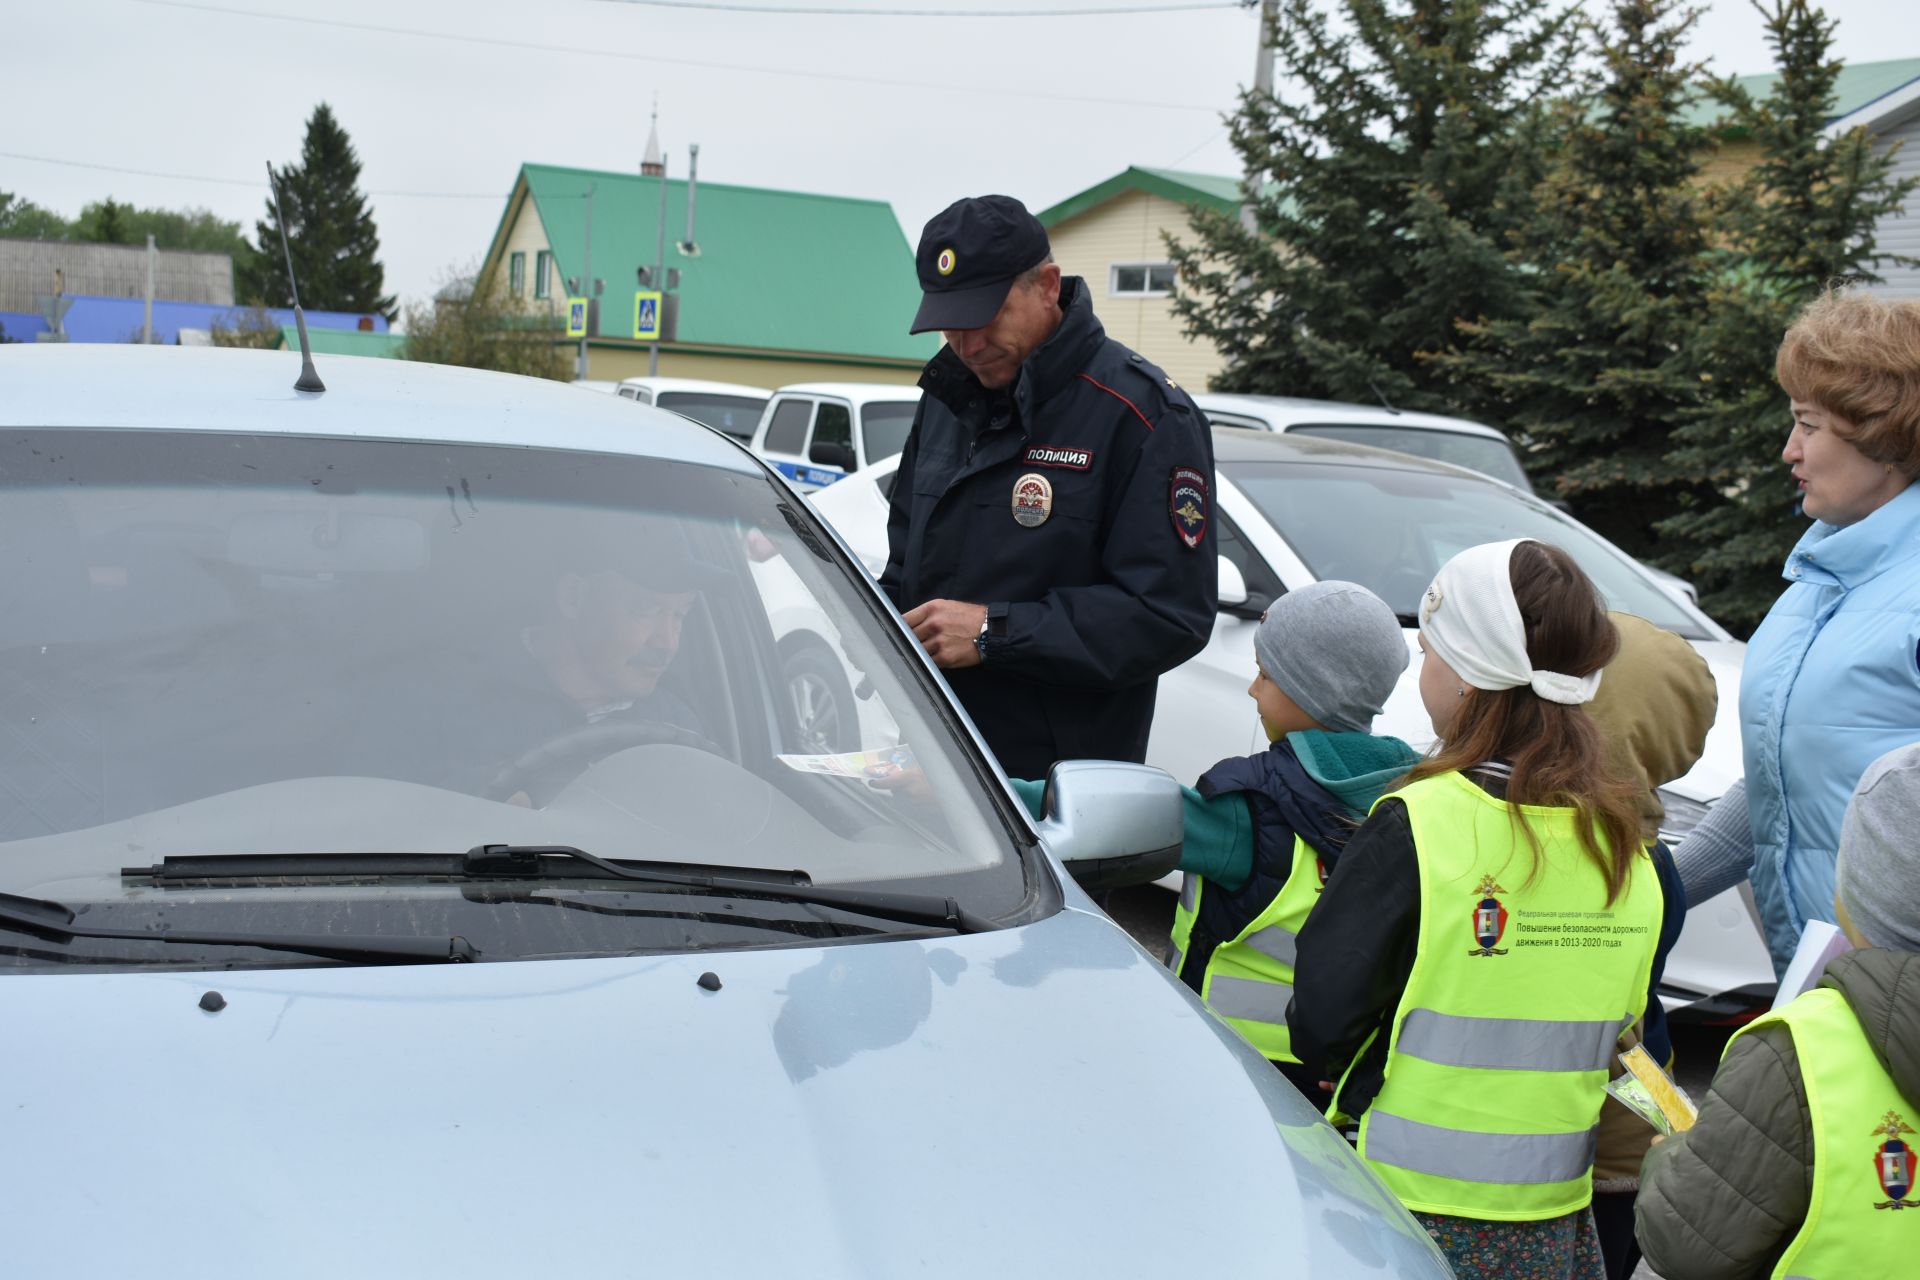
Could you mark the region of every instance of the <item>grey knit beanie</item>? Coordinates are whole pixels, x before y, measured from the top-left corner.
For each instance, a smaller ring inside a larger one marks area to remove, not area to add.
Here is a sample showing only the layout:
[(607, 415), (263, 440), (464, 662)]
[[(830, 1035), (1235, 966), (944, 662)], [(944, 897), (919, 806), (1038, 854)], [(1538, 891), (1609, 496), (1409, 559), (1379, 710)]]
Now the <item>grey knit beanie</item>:
[(1355, 583), (1330, 579), (1284, 594), (1268, 608), (1254, 637), (1255, 654), (1262, 670), (1296, 705), (1330, 731), (1368, 733), (1410, 659), (1402, 628), (1389, 606), (1373, 592)]
[(1920, 743), (1885, 753), (1865, 770), (1847, 808), (1840, 837), (1836, 875), (1837, 895), (1855, 929), (1875, 946), (1920, 952)]

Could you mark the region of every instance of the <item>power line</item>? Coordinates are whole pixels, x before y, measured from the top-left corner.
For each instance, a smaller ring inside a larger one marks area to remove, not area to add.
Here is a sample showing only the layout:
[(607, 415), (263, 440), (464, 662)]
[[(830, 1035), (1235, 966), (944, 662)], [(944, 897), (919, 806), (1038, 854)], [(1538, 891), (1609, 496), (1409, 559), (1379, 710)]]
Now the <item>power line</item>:
[[(0, 151), (0, 158), (4, 158), (128, 175), (192, 182), (263, 189), (264, 185), (259, 179), (239, 179), (167, 172)], [(369, 190), (363, 194), (385, 198), (474, 199), (501, 200), (505, 198), (503, 192), (477, 193), (432, 192), (391, 190)]]
[(399, 27), (290, 14), (266, 13), (181, 0), (132, 0), (138, 4), (211, 13), (219, 15), (456, 42), (511, 49), (692, 68), (898, 88), (947, 91), (977, 97), (987, 95), (1108, 106), (1218, 113), (1216, 106), (1132, 98), (1091, 97), (1009, 87), (990, 87), (798, 70), (782, 67), (729, 63), (623, 52), (596, 48), (535, 43), (522, 40)]
[(1204, 0), (1198, 2), (1050, 9), (1023, 8), (1019, 9), (887, 9), (844, 7), (795, 6), (716, 2), (712, 0), (602, 0), (611, 3), (684, 10), (732, 12), (769, 15), (976, 18), (1008, 18), (1106, 16), (1250, 8), (1250, 0)]

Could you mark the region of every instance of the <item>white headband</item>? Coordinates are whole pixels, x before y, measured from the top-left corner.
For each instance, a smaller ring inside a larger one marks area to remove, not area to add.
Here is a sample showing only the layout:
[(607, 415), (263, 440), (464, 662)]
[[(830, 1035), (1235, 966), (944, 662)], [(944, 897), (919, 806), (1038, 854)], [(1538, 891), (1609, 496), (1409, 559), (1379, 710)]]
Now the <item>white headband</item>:
[(1470, 686), (1492, 692), (1526, 686), (1543, 699), (1569, 705), (1585, 704), (1595, 697), (1602, 677), (1598, 670), (1582, 678), (1533, 668), (1527, 651), (1524, 622), (1511, 586), (1510, 558), (1521, 539), (1478, 545), (1457, 554), (1442, 567), (1421, 602), (1419, 618), (1421, 632), (1430, 647)]

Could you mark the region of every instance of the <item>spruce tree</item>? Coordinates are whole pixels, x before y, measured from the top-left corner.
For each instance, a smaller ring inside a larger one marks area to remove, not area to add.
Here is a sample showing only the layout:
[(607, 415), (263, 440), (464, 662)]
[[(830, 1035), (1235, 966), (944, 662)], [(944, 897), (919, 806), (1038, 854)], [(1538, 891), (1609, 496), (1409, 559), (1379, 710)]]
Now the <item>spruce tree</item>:
[(1797, 514), (1793, 482), (1779, 456), (1790, 422), (1789, 400), (1774, 380), (1773, 360), (1782, 335), (1798, 309), (1831, 283), (1875, 280), (1874, 222), (1899, 208), (1914, 182), (1890, 179), (1891, 158), (1877, 153), (1863, 128), (1829, 141), (1822, 134), (1836, 111), (1835, 85), (1842, 66), (1828, 56), (1835, 23), (1806, 0), (1781, 0), (1771, 9), (1759, 5), (1779, 74), (1766, 98), (1756, 101), (1732, 78), (1714, 84), (1714, 95), (1727, 110), (1726, 124), (1759, 144), (1760, 162), (1716, 197), (1728, 249), (1726, 267), (1710, 293), (1710, 322), (1697, 349), (1710, 400), (1675, 430), (1673, 460), (1680, 469), (1707, 477), (1712, 487), (1659, 526), (1677, 545), (1676, 566), (1693, 576), (1704, 606), (1719, 620), (1745, 635), (1782, 591), (1781, 566), (1808, 522)]
[(1175, 306), (1189, 335), (1210, 341), (1228, 360), (1215, 389), (1389, 401), (1407, 409), (1471, 409), (1474, 401), (1426, 359), (1455, 340), (1454, 317), (1515, 315), (1522, 298), (1502, 248), (1525, 213), (1528, 193), (1540, 171), (1538, 100), (1561, 86), (1575, 52), (1571, 13), (1546, 0), (1342, 0), (1346, 31), (1337, 31), (1316, 0), (1283, 0), (1271, 40), (1281, 94), (1245, 93), (1229, 123), (1232, 142), (1259, 188), (1254, 232), (1235, 216), (1197, 211), (1188, 242), (1169, 245), (1182, 280)]
[(1651, 559), (1659, 552), (1654, 525), (1700, 484), (1669, 465), (1670, 431), (1703, 399), (1690, 350), (1705, 309), (1711, 231), (1697, 178), (1711, 138), (1685, 117), (1698, 68), (1682, 61), (1681, 50), (1696, 15), (1676, 0), (1614, 0), (1608, 25), (1599, 34), (1602, 62), (1590, 92), (1575, 94), (1558, 104), (1552, 168), (1535, 193), (1536, 216), (1517, 238), (1514, 258), (1530, 282), (1531, 316), (1462, 323), (1470, 341), (1464, 352), (1441, 361), (1458, 377), (1484, 386), (1500, 399), (1504, 422), (1527, 439), (1526, 463), (1545, 489), (1567, 499), (1577, 516), (1634, 555)]
[[(360, 165), (350, 141), (326, 103), (320, 103), (308, 120), (300, 162), (275, 171), (280, 183), (280, 209), (284, 216), (302, 304), (312, 309), (384, 314), (391, 322), (395, 315), (394, 297), (381, 295), (385, 275), (378, 259), (378, 236), (373, 217), (358, 186)], [(257, 253), (249, 263), (236, 263), (237, 289), (244, 302), (283, 308), (293, 303), (273, 200), (268, 197), (265, 219), (256, 223)]]

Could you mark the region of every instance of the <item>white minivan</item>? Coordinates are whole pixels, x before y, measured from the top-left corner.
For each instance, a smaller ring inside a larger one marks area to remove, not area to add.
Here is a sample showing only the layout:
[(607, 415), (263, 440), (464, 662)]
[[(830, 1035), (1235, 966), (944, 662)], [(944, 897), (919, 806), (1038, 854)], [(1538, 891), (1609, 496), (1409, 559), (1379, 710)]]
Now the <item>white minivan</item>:
[(922, 394), (916, 385), (824, 382), (795, 384), (776, 389), (767, 405), (749, 446), (804, 492), (824, 488), (849, 473), (900, 453), (911, 427)]
[(770, 394), (765, 388), (715, 381), (673, 377), (641, 376), (622, 379), (615, 392), (619, 397), (669, 410), (714, 428), (744, 443), (750, 440)]

